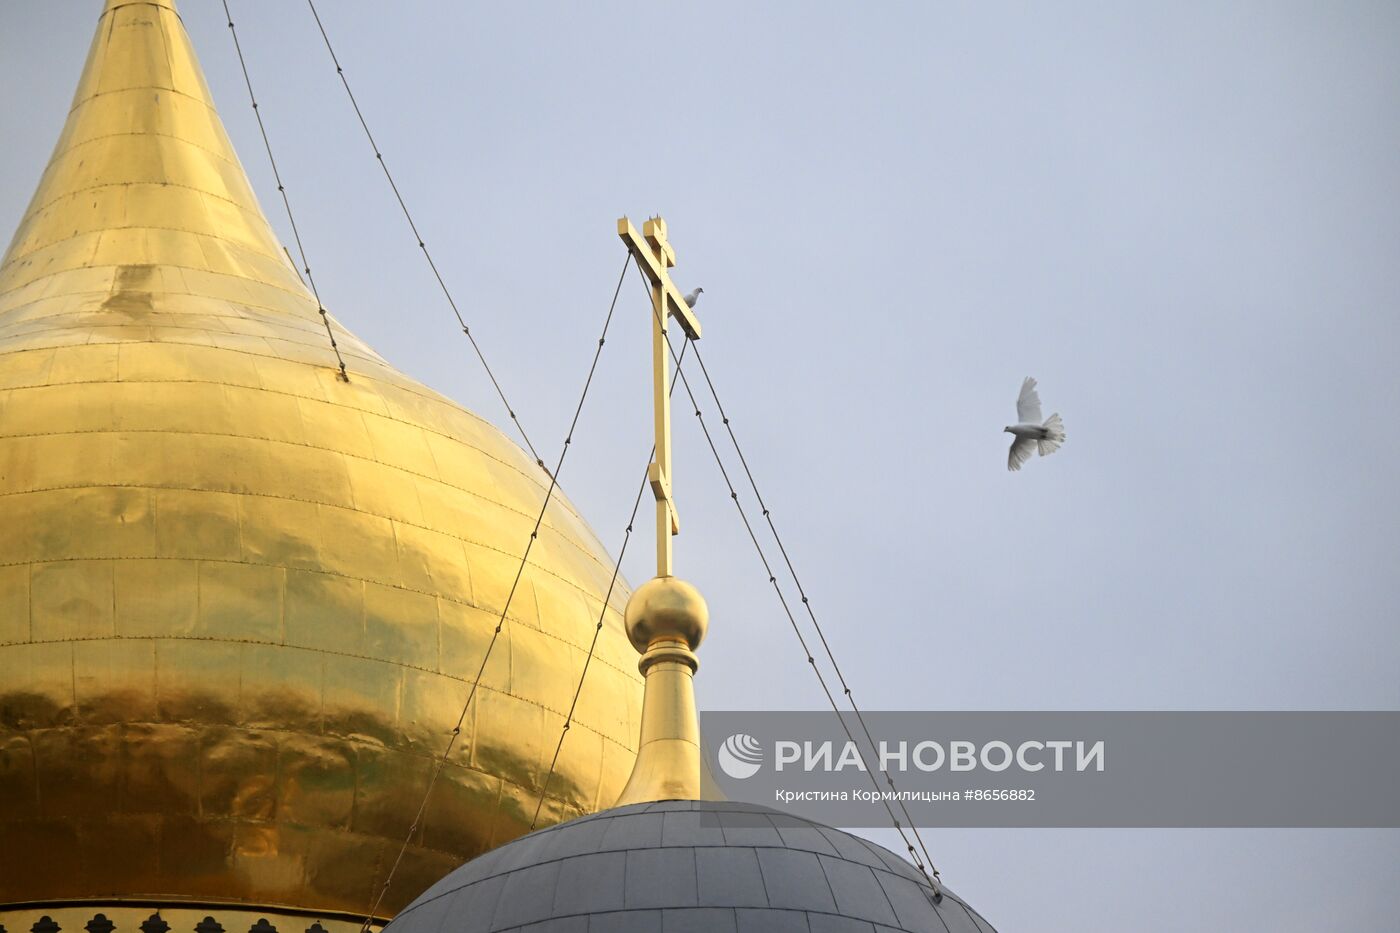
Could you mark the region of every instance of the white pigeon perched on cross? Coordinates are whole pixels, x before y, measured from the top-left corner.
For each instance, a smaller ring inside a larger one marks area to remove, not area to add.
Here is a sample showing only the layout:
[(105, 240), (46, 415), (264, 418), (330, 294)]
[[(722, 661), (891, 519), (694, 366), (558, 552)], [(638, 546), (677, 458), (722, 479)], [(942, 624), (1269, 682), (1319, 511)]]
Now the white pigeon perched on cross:
[(696, 304), (700, 295), (703, 293), (704, 289), (701, 287), (697, 287), (688, 294), (683, 297), (688, 307), (693, 308)]
[(1015, 435), (1008, 456), (1008, 471), (1018, 471), (1037, 449), (1041, 457), (1047, 456), (1057, 450), (1065, 440), (1066, 434), (1059, 414), (1055, 413), (1041, 423), (1042, 413), (1041, 402), (1036, 390), (1037, 382), (1033, 377), (1025, 377), (1017, 402), (1018, 424), (1004, 427), (1004, 431)]

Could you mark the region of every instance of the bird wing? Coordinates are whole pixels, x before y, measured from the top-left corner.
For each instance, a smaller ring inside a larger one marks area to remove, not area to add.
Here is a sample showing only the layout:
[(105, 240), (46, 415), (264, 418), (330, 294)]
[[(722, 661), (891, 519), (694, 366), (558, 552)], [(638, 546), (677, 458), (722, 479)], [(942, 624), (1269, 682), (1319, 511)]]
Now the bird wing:
[(1024, 463), (1029, 460), (1036, 448), (1036, 442), (1033, 438), (1019, 436), (1014, 439), (1009, 451), (1008, 464), (1008, 471), (1019, 471)]
[(1018, 421), (1023, 424), (1039, 424), (1042, 419), (1041, 403), (1036, 388), (1036, 380), (1032, 377), (1027, 377), (1023, 382), (1017, 402)]

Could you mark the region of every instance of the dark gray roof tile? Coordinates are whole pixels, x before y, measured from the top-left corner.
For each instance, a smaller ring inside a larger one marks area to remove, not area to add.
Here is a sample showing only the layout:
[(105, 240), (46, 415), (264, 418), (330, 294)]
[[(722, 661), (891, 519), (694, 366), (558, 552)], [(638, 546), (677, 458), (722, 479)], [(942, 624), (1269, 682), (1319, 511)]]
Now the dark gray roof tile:
[(661, 846), (721, 846), (725, 844), (725, 837), (718, 820), (713, 815), (692, 811), (678, 811), (664, 813)]
[(416, 902), (417, 906), (414, 910), (414, 928), (422, 933), (436, 933), (443, 929), (445, 923), (453, 914), (450, 894)]
[(769, 904), (760, 870), (756, 851), (750, 848), (734, 847), (715, 848), (708, 847), (695, 849), (699, 902), (700, 906), (765, 907)]
[(624, 905), (628, 908), (667, 907), (689, 907), (698, 905), (695, 859), (695, 850), (688, 848), (633, 849), (626, 853)]
[(945, 924), (950, 933), (982, 933), (972, 915), (961, 902), (955, 899), (945, 896), (938, 905), (938, 916)]
[(594, 818), (586, 821), (579, 821), (576, 825), (570, 823), (565, 831), (562, 827), (550, 832), (542, 849), (549, 857), (558, 858), (583, 854), (588, 854), (599, 851), (602, 840), (610, 825), (610, 820)]
[(511, 872), (505, 876), (505, 885), (496, 903), (496, 909), (492, 921), (493, 927), (498, 928), (519, 926), (550, 918), (553, 913), (553, 897), (544, 893), (556, 891), (561, 865), (557, 860), (527, 867)]
[(884, 891), (898, 918), (898, 926), (913, 933), (948, 933), (947, 925), (937, 916), (927, 889), (913, 880), (884, 871), (875, 871), (874, 874)]
[(823, 854), (838, 855), (838, 851), (815, 826), (805, 822), (785, 822), (775, 819), (774, 824), (786, 847)]
[[(498, 899), (505, 885), (506, 876), (494, 876), (462, 888), (450, 895), (452, 916), (459, 919), (456, 929), (472, 929), (460, 920), (467, 920), (479, 929), (487, 924), (493, 916)], [(452, 930), (454, 926), (450, 923), (443, 929)]]
[[(625, 905), (623, 899), (626, 856), (625, 852), (604, 852), (571, 857), (562, 861), (553, 898), (554, 914), (589, 913), (623, 909)], [(540, 891), (540, 897), (546, 896), (547, 892)]]
[(654, 848), (660, 845), (664, 814), (660, 812), (647, 812), (621, 815), (607, 821), (607, 828), (600, 842), (598, 851), (633, 850)]
[(737, 846), (759, 846), (778, 847), (782, 846), (782, 839), (766, 814), (759, 812), (732, 812), (724, 814), (721, 818), (721, 824), (726, 845)]
[(884, 860), (880, 858), (855, 837), (841, 831), (827, 827), (821, 827), (819, 831), (822, 835), (842, 857), (852, 861), (878, 868), (884, 869), (888, 868)]
[(850, 917), (864, 919), (875, 923), (896, 924), (897, 918), (872, 868), (843, 859), (820, 856), (819, 861), (835, 898), (837, 912)]
[(758, 850), (759, 862), (770, 907), (835, 912), (835, 902), (816, 855), (808, 852), (766, 848)]

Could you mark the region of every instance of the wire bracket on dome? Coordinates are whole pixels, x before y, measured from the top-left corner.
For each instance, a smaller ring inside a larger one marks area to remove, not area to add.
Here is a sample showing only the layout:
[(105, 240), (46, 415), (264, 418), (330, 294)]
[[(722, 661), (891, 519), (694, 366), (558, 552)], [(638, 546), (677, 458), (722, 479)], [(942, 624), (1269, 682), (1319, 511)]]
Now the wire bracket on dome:
[(574, 434), (595, 375), (627, 270), (632, 261), (630, 253), (625, 259), (588, 372), (567, 432), (537, 516), (525, 546), (513, 580), (482, 658), (458, 717), (442, 753), (436, 759), (424, 794), (403, 842), (362, 922), (361, 933), (367, 933), (414, 836), (418, 832), (434, 787), (454, 748), (491, 656), (502, 632), (532, 549), (537, 540), (554, 493), (558, 486), (558, 478), (571, 447)]
[[(676, 370), (734, 505), (808, 663), (849, 741), (857, 750), (876, 790), (881, 791), (876, 772), (883, 776), (891, 790), (896, 789), (894, 780), (882, 766), (871, 767), (864, 748), (857, 742), (823, 673), (800, 627), (732, 481), (687, 377), (677, 366)], [(797, 579), (795, 570), (772, 522), (771, 513), (758, 494), (758, 490), (709, 375), (705, 370), (706, 381), (756, 496), (800, 593), (803, 602), (841, 684), (842, 690), (872, 750), (875, 746), (869, 729), (810, 605), (810, 601)], [(935, 896), (942, 898), (939, 873), (905, 803), (897, 800), (904, 818), (903, 824), (886, 798), (882, 801), (914, 864), (927, 881)], [(668, 338), (666, 345), (673, 359), (679, 359)], [(643, 277), (642, 281), (650, 295), (653, 285)], [(696, 361), (702, 361), (698, 345), (695, 351)], [(918, 844), (918, 848), (910, 841), (909, 832)], [(653, 312), (659, 316), (660, 312), (654, 303)]]
[(460, 331), (466, 336), (505, 409), (538, 466), (548, 472), (547, 467), (535, 448), (496, 376), (437, 265), (370, 128), (334, 48), (313, 0), (306, 0), (343, 87), (373, 152), (375, 158), (399, 205), (414, 239), (455, 317)]
[(259, 129), (298, 250), (306, 280), (309, 285), (338, 366), (338, 379), (346, 383), (350, 381), (344, 360), (332, 329), (328, 313), (320, 297), (307, 256), (286, 188), (280, 173), (269, 137), (254, 90), (235, 24), (227, 0), (222, 0), (227, 22)]

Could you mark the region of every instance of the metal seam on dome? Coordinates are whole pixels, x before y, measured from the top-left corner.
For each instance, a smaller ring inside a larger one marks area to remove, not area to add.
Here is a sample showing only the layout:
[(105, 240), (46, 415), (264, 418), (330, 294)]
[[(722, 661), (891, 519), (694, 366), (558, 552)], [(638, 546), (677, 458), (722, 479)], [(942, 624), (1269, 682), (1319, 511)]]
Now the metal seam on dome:
[[(168, 92), (199, 104), (213, 114), (217, 115), (218, 111), (212, 102), (173, 87), (167, 87), (156, 85), (137, 85), (100, 91), (94, 91), (75, 102), (67, 113), (69, 115), (89, 102), (110, 96), (153, 88)], [(181, 23), (183, 28), (183, 19)]]
[[(270, 393), (348, 409), (360, 413), (367, 413), (441, 437), (478, 452), (533, 483), (537, 482), (530, 472), (524, 471), (481, 447), (465, 442), (460, 438), (432, 428), (389, 415), (328, 400), (269, 388), (261, 385), (194, 380), (119, 380), (93, 380), (58, 383), (32, 383), (6, 387), (0, 391), (39, 390), (53, 386), (122, 384), (143, 385), (185, 384), (192, 385), (222, 385)], [(71, 344), (45, 348), (30, 348), (8, 351), (12, 353), (42, 352), (68, 348)], [(225, 350), (206, 344), (187, 344), (164, 340), (161, 345), (197, 347), (203, 349)], [(124, 346), (148, 341), (114, 341), (109, 343), (88, 343), (79, 346)], [(564, 500), (560, 500), (567, 512), (582, 521), (582, 516)], [(227, 349), (227, 352), (242, 352), (259, 358), (286, 359), (256, 354), (245, 350)], [(448, 405), (453, 411), (471, 414), (465, 410)], [(483, 422), (485, 426), (498, 431), (493, 425)], [(449, 485), (445, 480), (437, 480)]]
[[(473, 489), (456, 485), (444, 478), (418, 472), (374, 458), (347, 451), (302, 442), (256, 435), (174, 428), (92, 428), (94, 429), (8, 434), (0, 433), (0, 440), (73, 436), (143, 434), (177, 434), (181, 436), (227, 438), (271, 444), (284, 444), (306, 450), (314, 450), (384, 467), (414, 477), (433, 481), (529, 520), (530, 514)], [(214, 489), (146, 483), (79, 483), (0, 491), (0, 497), (73, 488), (109, 488), (166, 489), (287, 499), (358, 512), (413, 527), (441, 533), (467, 543), (487, 545), (438, 528), (355, 505), (349, 506), (324, 500), (229, 489)], [(608, 566), (573, 539), (570, 532), (546, 521), (541, 527), (557, 534), (602, 568)], [(353, 482), (350, 491), (354, 497)], [(195, 383), (213, 385), (219, 383)], [(138, 385), (147, 383), (124, 383)]]
[[(171, 181), (165, 182), (141, 181), (137, 182), (118, 182), (95, 184), (80, 188), (73, 188), (39, 205), (30, 204), (24, 219), (31, 222), (16, 229), (17, 234), (40, 219), (57, 205), (64, 201), (86, 195), (92, 192), (109, 190), (128, 191), (133, 188), (146, 187), (194, 192), (202, 197), (212, 198), (231, 207), (250, 218), (261, 219), (261, 214), (246, 207), (235, 200), (214, 192), (191, 185)], [(220, 240), (234, 247), (247, 248), (246, 244), (234, 241)], [(65, 242), (74, 237), (52, 241), (39, 249)], [(284, 262), (281, 254), (261, 254)], [(7, 265), (16, 261), (18, 257), (30, 253), (15, 253)], [(213, 234), (190, 231), (182, 231), (213, 238)], [(105, 227), (101, 229), (126, 229), (114, 227)], [(140, 134), (117, 134), (135, 136)], [(177, 228), (158, 228), (163, 229), (181, 229)], [(15, 243), (21, 242), (17, 237)]]
[[(357, 580), (421, 595), (444, 599), (452, 603), (494, 614), (498, 611), (493, 607), (480, 606), (473, 601), (459, 600), (443, 594), (357, 576), (330, 569), (299, 567), (255, 561), (214, 558), (182, 558), (157, 555), (113, 555), (106, 556), (64, 557), (41, 560), (17, 561), (0, 563), (0, 567), (87, 561), (150, 560), (185, 560), (273, 567), (310, 573), (318, 573), (350, 580)], [(187, 487), (114, 484), (76, 484), (0, 494), (0, 497), (32, 495), (74, 489), (138, 489), (180, 491), (284, 500), (353, 511), (359, 510), (287, 496), (196, 489)], [(587, 598), (598, 599), (597, 595), (574, 581), (538, 563), (529, 563), (528, 567), (546, 574), (574, 589)], [(494, 546), (443, 533), (447, 537), (515, 559), (516, 555)], [(562, 641), (560, 637), (533, 626), (522, 616), (507, 616), (508, 620)], [(403, 521), (405, 525), (431, 531), (437, 530)], [(583, 651), (584, 645), (564, 642)], [(609, 603), (608, 607), (620, 613), (620, 609)]]
[[(211, 156), (225, 165), (242, 168), (241, 163), (217, 151), (186, 137), (156, 130), (142, 130), (107, 133), (79, 138), (72, 141), (62, 150), (55, 153), (46, 169), (46, 173), (63, 164), (63, 160), (80, 149), (95, 143), (114, 138), (133, 138), (171, 140)], [(176, 90), (150, 85), (144, 85), (137, 88), (130, 88), (108, 93), (129, 93), (154, 89), (171, 93), (193, 101), (197, 99)], [(114, 187), (132, 184), (161, 184), (148, 182), (129, 182), (100, 186)], [(26, 216), (31, 215), (36, 206), (31, 203), (26, 210)], [(171, 187), (192, 187), (171, 183)], [(217, 111), (209, 107), (210, 113), (217, 116)], [(74, 191), (91, 190), (87, 188), (70, 189)]]
[[(307, 396), (259, 385), (198, 380), (160, 380), (154, 379), (132, 380), (78, 380), (60, 383), (34, 383), (2, 387), (0, 391), (39, 390), (57, 386), (80, 385), (111, 385), (116, 384), (139, 385), (221, 385), (257, 391), (339, 407), (360, 413), (365, 413), (420, 430), (478, 452), (504, 467), (511, 470), (540, 489), (544, 488), (532, 471), (525, 471), (497, 456), (487, 449), (468, 443), (460, 438), (419, 423), (411, 422), (395, 416), (326, 399)], [(257, 358), (274, 359), (285, 362), (285, 358), (240, 349), (213, 347), (207, 344), (185, 343), (173, 341), (161, 341), (161, 346), (184, 346), (246, 354)], [(438, 404), (443, 404), (454, 412), (465, 414), (477, 419), (484, 426), (500, 434), (499, 429), (465, 409), (459, 408), (451, 403), (419, 394), (423, 398)], [(29, 348), (0, 352), (0, 357), (10, 354), (51, 351), (68, 348), (73, 344), (44, 348)], [(78, 345), (86, 347), (107, 346), (125, 346), (148, 343), (150, 341), (113, 341)], [(585, 520), (564, 497), (553, 501), (586, 526)], [(424, 476), (455, 489), (470, 492), (488, 501), (494, 501), (474, 491), (454, 486), (445, 479)], [(496, 503), (529, 518), (530, 513), (520, 512), (503, 503)], [(601, 566), (606, 566), (597, 557), (591, 558)], [(338, 453), (333, 448), (314, 448)], [(502, 440), (510, 443), (501, 433)], [(373, 377), (368, 377), (371, 382), (376, 381)], [(545, 525), (556, 530), (554, 525)]]
[[(308, 296), (306, 292), (298, 292), (261, 279), (253, 279), (240, 274), (167, 262), (155, 264), (161, 268), (189, 271), (245, 282), (290, 296), (304, 303)], [(85, 271), (123, 268), (123, 264), (106, 263), (65, 268), (50, 272), (46, 272), (31, 279), (21, 281), (5, 290), (4, 294), (9, 294), (47, 279), (68, 275), (78, 271)], [(68, 242), (102, 232), (95, 230), (58, 241), (14, 260), (14, 263), (33, 263), (37, 253)], [(228, 299), (192, 292), (167, 291), (171, 295), (186, 295), (211, 300), (244, 303), (285, 314), (286, 310), (257, 305), (247, 299)], [(48, 299), (74, 294), (85, 294), (90, 292), (64, 293), (41, 296)], [(174, 231), (212, 238), (210, 234), (166, 228)], [(140, 229), (163, 229), (159, 228), (135, 228)]]
[[(244, 353), (258, 358), (297, 363), (320, 369), (335, 369), (321, 363), (293, 360), (275, 354), (275, 348), (269, 346), (266, 353), (255, 352), (245, 347), (225, 347), (213, 343), (188, 340), (155, 340), (148, 337), (136, 339), (90, 340), (81, 344), (55, 342), (46, 346), (23, 347), (0, 351), (0, 356), (30, 352), (71, 348), (75, 346), (91, 347), (145, 345), (188, 347), (234, 353)], [(270, 335), (211, 330), (199, 327), (184, 327), (167, 323), (128, 325), (118, 324), (96, 324), (111, 329), (161, 328), (256, 340), (275, 341), (309, 349), (317, 349), (324, 345), (297, 340), (290, 334)], [(364, 363), (386, 369), (393, 368), (380, 357), (367, 357), (355, 350), (347, 350), (346, 355)], [(79, 327), (62, 325), (58, 327), (44, 327), (26, 331), (17, 331), (4, 335), (10, 337), (25, 337), (57, 330), (75, 330)], [(141, 380), (152, 383), (225, 384), (206, 380), (153, 380)], [(403, 389), (407, 387), (364, 371), (361, 376)], [(114, 380), (87, 380), (59, 384), (100, 384)], [(85, 312), (67, 312), (77, 316), (104, 313), (100, 311)], [(226, 383), (238, 387), (254, 388), (241, 383)], [(40, 385), (31, 383), (21, 387), (36, 388)], [(314, 325), (315, 321), (307, 320), (305, 324)], [(294, 334), (303, 332), (290, 328)]]
[[(444, 677), (463, 684), (471, 683), (466, 679), (402, 662), (329, 649), (272, 642), (170, 635), (95, 635), (33, 641), (0, 643), (6, 646), (57, 645), (111, 641), (134, 643), (169, 641), (214, 643), (282, 648), (329, 656), (376, 662)], [(257, 727), (244, 724), (195, 720), (173, 723), (166, 719), (123, 719), (122, 725), (179, 725), (228, 726), (253, 730)], [(481, 689), (540, 709), (562, 718), (565, 713), (535, 699), (483, 683)], [(365, 744), (375, 745), (396, 753), (437, 762), (440, 756), (418, 752), (407, 746), (389, 744), (376, 740)], [(596, 726), (580, 721), (581, 728), (622, 749), (635, 752), (635, 745), (611, 736)], [(22, 730), (28, 732), (51, 728), (62, 729), (78, 725), (91, 727), (114, 725), (100, 720), (90, 722), (75, 712), (70, 725), (26, 727)], [(445, 764), (487, 775), (525, 790), (532, 790), (530, 786), (476, 767), (449, 760)], [(352, 737), (355, 733), (323, 733), (341, 737)]]
[[(444, 407), (457, 414), (464, 415), (500, 436), (508, 444), (514, 445), (496, 425), (469, 410), (458, 405), (446, 397), (400, 374), (381, 358), (376, 358), (372, 362), (398, 377), (402, 382), (364, 373), (371, 382), (382, 382), (413, 396)], [(357, 411), (364, 411), (407, 424), (412, 423), (382, 413), (360, 408), (326, 398), (317, 398), (246, 383), (217, 383), (211, 380), (166, 380), (146, 379), (138, 382), (153, 383), (224, 384), (247, 388), (254, 388), (346, 408)], [(277, 362), (297, 362), (273, 354), (269, 346), (269, 353), (258, 353), (243, 347), (221, 347), (203, 343), (161, 341), (160, 346), (179, 346), (246, 355), (257, 360), (271, 360)], [(56, 344), (48, 347), (31, 347), (8, 350), (0, 349), (0, 357), (12, 354), (49, 351), (70, 348), (73, 344)], [(540, 488), (545, 488), (545, 484), (529, 472), (522, 470), (481, 448), (476, 448), (504, 466), (511, 468)], [(153, 343), (149, 341), (105, 340), (88, 342), (80, 346), (124, 346)], [(301, 346), (312, 346), (281, 337), (268, 337), (261, 335), (233, 334), (235, 336), (269, 340), (281, 340)], [(461, 442), (460, 438), (453, 437), (426, 425), (413, 425), (430, 433)], [(61, 384), (102, 384), (112, 380), (87, 380)], [(71, 311), (58, 313), (52, 316), (70, 315), (79, 316), (93, 312)], [(49, 383), (28, 383), (15, 388), (41, 388)], [(57, 296), (46, 296), (34, 300), (41, 301)], [(190, 293), (188, 297), (203, 297)], [(10, 312), (0, 312), (1, 317)], [(232, 319), (242, 319), (232, 315)], [(271, 312), (277, 309), (267, 308)]]
[[(177, 233), (217, 241), (229, 249), (242, 251), (252, 255), (275, 261), (279, 267), (292, 271), (281, 254), (261, 252), (244, 243), (222, 239), (208, 231), (148, 223), (123, 223), (106, 225), (47, 242), (25, 251), (15, 253), (9, 263), (0, 268), (0, 274), (27, 261), (32, 261), (37, 254), (89, 237), (116, 231), (148, 230)], [(254, 279), (238, 274), (167, 262), (154, 263), (159, 268), (184, 269), (243, 278), (259, 285), (294, 294), (298, 293), (263, 279)], [(205, 197), (214, 197), (226, 204), (235, 205), (233, 201), (187, 186), (165, 186), (142, 182), (157, 187), (179, 187), (183, 190), (194, 191)], [(43, 212), (54, 205), (56, 200), (34, 215), (36, 220), (42, 218)], [(131, 188), (130, 184), (117, 186), (105, 185), (100, 188)], [(16, 289), (40, 279), (36, 278), (16, 285)], [(75, 270), (69, 268), (48, 275), (64, 274)], [(79, 268), (103, 268), (107, 266), (80, 266)], [(78, 194), (99, 189), (81, 189)], [(111, 264), (115, 268), (122, 268), (124, 264)], [(253, 216), (240, 208), (241, 213)], [(312, 297), (307, 293), (304, 298)]]

